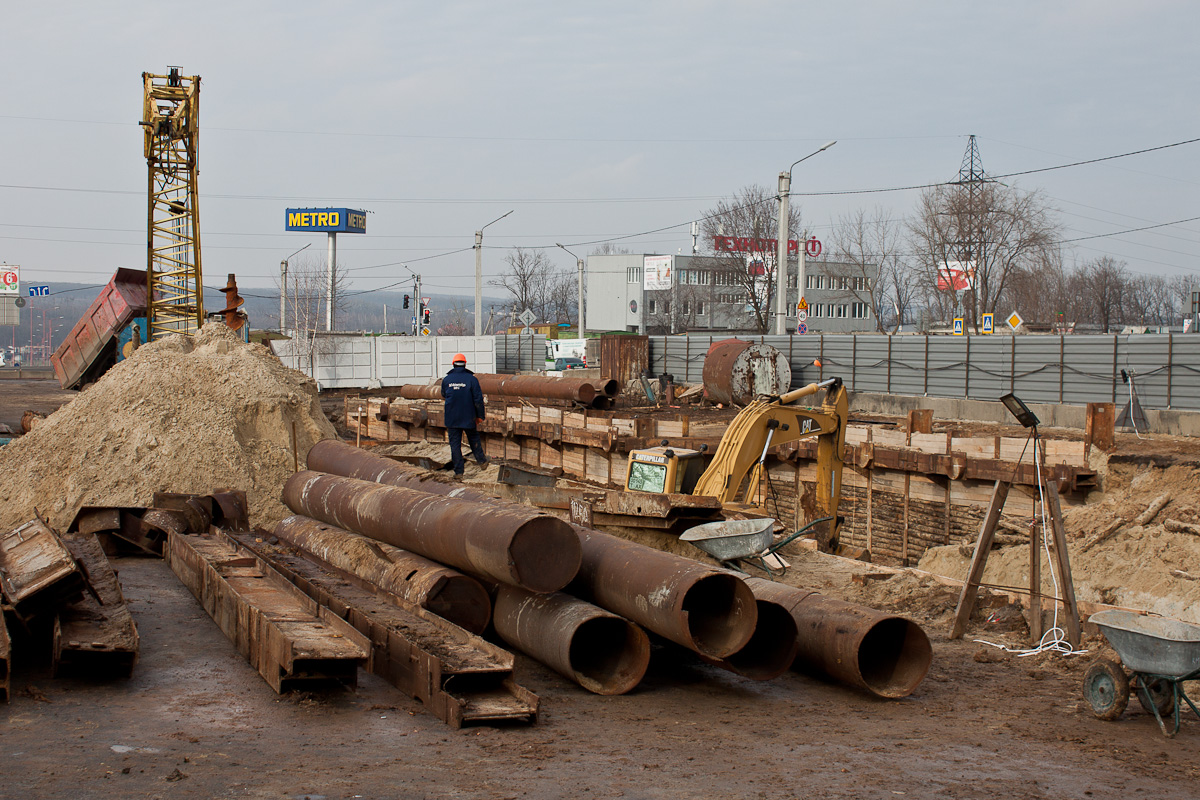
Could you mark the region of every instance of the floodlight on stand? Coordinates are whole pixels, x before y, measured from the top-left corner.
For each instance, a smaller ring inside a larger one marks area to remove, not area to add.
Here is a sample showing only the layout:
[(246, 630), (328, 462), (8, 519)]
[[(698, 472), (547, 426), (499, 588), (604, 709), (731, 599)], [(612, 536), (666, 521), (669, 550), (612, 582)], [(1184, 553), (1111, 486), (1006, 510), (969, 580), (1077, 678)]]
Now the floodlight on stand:
[(1021, 425), (1027, 428), (1034, 428), (1038, 426), (1040, 422), (1038, 418), (1028, 407), (1025, 403), (1013, 394), (1009, 393), (1001, 397), (1000, 400)]

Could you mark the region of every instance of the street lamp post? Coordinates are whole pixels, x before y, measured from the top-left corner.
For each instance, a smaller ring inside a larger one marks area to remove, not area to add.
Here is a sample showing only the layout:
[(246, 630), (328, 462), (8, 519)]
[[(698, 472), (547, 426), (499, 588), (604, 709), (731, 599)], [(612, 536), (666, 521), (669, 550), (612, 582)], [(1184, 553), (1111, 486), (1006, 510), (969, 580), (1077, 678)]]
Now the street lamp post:
[(584, 304), (585, 264), (584, 260), (573, 253), (560, 243), (556, 243), (557, 246), (576, 258), (577, 262), (578, 282), (578, 307), (579, 329), (579, 339), (585, 339), (585, 319)]
[[(836, 144), (836, 140), (831, 140), (812, 153), (792, 163), (788, 170), (779, 174), (779, 227), (777, 243), (777, 258), (776, 277), (777, 285), (775, 334), (782, 335), (786, 333), (786, 320), (787, 314), (786, 291), (787, 255), (788, 243), (788, 200), (790, 192), (792, 171), (796, 165), (829, 148)], [(800, 267), (797, 274), (798, 297), (803, 297), (804, 283), (803, 267)], [(805, 243), (801, 240), (800, 247), (804, 247)]]
[(280, 294), (280, 335), (285, 334), (286, 326), (287, 276), (290, 259), (309, 247), (311, 243), (301, 248), (280, 262), (280, 267), (281, 271)]
[(474, 336), (482, 336), (482, 272), (481, 261), (483, 230), (513, 213), (514, 209), (481, 227), (475, 234), (475, 300), (474, 323)]

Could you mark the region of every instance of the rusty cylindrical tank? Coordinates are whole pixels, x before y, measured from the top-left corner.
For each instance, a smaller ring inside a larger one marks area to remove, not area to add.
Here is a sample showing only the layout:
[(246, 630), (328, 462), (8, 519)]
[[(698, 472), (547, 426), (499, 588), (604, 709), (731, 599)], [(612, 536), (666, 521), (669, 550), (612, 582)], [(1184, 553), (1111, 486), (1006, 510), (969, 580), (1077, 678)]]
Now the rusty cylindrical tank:
[(701, 658), (708, 662), (753, 680), (771, 680), (787, 672), (794, 662), (798, 651), (797, 625), (789, 610), (775, 601), (756, 597), (757, 619), (753, 636), (742, 649), (724, 659)]
[(435, 561), (536, 592), (552, 592), (563, 588), (578, 571), (581, 555), (579, 538), (564, 520), (529, 509), (495, 507), (482, 514), (478, 504), (398, 487), (302, 470), (287, 480), (282, 493), (283, 502), (294, 512), (415, 552)]
[(482, 633), (491, 618), (491, 599), (480, 582), (464, 574), (411, 553), (305, 516), (294, 515), (279, 522), (274, 533), (281, 540), (314, 556), (337, 570), (348, 573), (442, 617), (473, 633)]
[(640, 682), (649, 664), (650, 650), (649, 639), (639, 627), (616, 615), (564, 593), (536, 594), (511, 586), (500, 586), (497, 593), (494, 622), (496, 631), (507, 643), (556, 670), (590, 691), (602, 695), (617, 695), (627, 693)]
[(791, 382), (791, 370), (785, 355), (772, 346), (734, 339), (713, 343), (706, 356), (702, 373), (704, 387), (710, 401), (716, 403), (746, 405), (760, 395), (780, 395), (787, 391)]
[(788, 609), (796, 622), (799, 647), (794, 667), (802, 671), (822, 674), (844, 683), (864, 689), (880, 697), (897, 698), (909, 695), (924, 679), (932, 660), (932, 648), (924, 631), (915, 623), (907, 619), (763, 579), (751, 578), (745, 581), (757, 597), (771, 600)]
[[(614, 537), (589, 528), (573, 526), (583, 546), (583, 560), (579, 578), (568, 591), (633, 621), (685, 647), (715, 658), (724, 658), (743, 648), (753, 634), (758, 610), (752, 594), (739, 577), (727, 571), (713, 569), (695, 561)], [(309, 469), (341, 474), (352, 474), (365, 479), (466, 500), (520, 510), (527, 507), (494, 497), (476, 489), (435, 481), (426, 474), (335, 440), (325, 440), (311, 448), (308, 458)]]

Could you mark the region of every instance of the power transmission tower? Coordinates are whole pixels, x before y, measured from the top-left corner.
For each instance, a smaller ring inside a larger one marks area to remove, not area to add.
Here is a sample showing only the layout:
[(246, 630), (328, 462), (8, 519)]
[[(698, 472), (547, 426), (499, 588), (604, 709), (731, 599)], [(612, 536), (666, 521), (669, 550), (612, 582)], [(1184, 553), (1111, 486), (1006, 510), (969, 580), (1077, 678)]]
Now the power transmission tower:
[[(957, 178), (953, 183), (965, 190), (965, 205), (961, 207), (958, 216), (958, 238), (954, 249), (962, 268), (970, 270), (970, 291), (973, 298), (977, 297), (976, 276), (975, 268), (984, 261), (986, 244), (984, 234), (983, 184), (989, 181), (984, 171), (975, 135), (969, 135), (969, 140)], [(972, 304), (973, 318), (967, 324), (977, 326), (978, 310), (974, 298)]]
[(204, 316), (197, 187), (199, 76), (183, 76), (173, 66), (166, 76), (143, 73), (144, 89), (144, 151), (148, 166), (148, 223), (147, 250), (148, 320), (147, 341), (152, 341), (173, 333), (193, 333), (203, 324)]

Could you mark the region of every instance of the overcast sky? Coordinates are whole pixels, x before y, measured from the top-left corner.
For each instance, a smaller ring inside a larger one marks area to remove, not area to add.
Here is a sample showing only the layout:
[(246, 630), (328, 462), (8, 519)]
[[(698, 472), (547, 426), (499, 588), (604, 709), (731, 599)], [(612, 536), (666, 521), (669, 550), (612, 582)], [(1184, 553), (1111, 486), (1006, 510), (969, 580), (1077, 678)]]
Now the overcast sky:
[[(116, 266), (145, 267), (146, 172), (140, 127), (143, 71), (163, 74), (171, 64), (201, 78), (200, 207), (205, 284), (217, 287), (233, 271), (242, 286), (271, 286), (280, 261), (305, 244), (323, 259), (325, 236), (283, 231), (287, 206), (348, 206), (369, 210), (367, 235), (339, 237), (339, 261), (351, 270), (352, 290), (370, 290), (408, 280), (405, 264), (434, 292), (473, 294), (473, 231), (511, 209), (515, 213), (485, 230), (484, 276), (499, 274), (508, 247), (542, 247), (563, 269), (575, 266), (555, 241), (582, 255), (605, 239), (637, 252), (689, 252), (689, 222), (749, 183), (775, 188), (778, 173), (831, 138), (839, 144), (795, 168), (793, 190), (793, 203), (818, 238), (848, 212), (882, 205), (897, 220), (912, 214), (918, 192), (849, 193), (951, 180), (959, 169), (969, 134), (976, 134), (985, 170), (999, 176), (1200, 138), (1200, 4), (1193, 2), (772, 2), (356, 2), (5, 3), (0, 92), (0, 261), (22, 266), (22, 283), (107, 280)], [(1072, 240), (1200, 216), (1200, 142), (1106, 162), (1006, 179), (1023, 189), (1040, 191), (1060, 215), (1064, 238)], [(1111, 255), (1141, 274), (1200, 274), (1200, 221), (1069, 244), (1069, 262)]]

